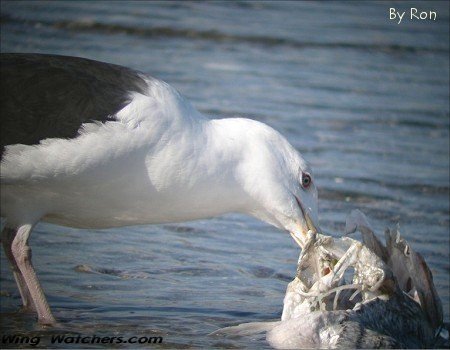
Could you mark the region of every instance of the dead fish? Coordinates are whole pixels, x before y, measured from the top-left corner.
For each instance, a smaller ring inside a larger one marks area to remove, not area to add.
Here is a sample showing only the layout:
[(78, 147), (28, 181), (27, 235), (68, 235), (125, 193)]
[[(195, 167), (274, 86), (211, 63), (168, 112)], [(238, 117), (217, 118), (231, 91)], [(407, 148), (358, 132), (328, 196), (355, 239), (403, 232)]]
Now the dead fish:
[(449, 340), (440, 336), (443, 316), (442, 306), (433, 283), (432, 275), (422, 256), (414, 251), (397, 230), (386, 230), (386, 246), (378, 239), (363, 213), (359, 211), (353, 211), (347, 219), (346, 234), (359, 230), (362, 234), (363, 243), (348, 237), (335, 238), (310, 231), (299, 258), (296, 277), (287, 287), (281, 321), (249, 323), (223, 329), (213, 334), (221, 334), (246, 335), (264, 333), (269, 344), (275, 348), (285, 349), (310, 348), (425, 348), (447, 345)]
[(414, 251), (406, 241), (401, 236), (398, 230), (392, 230), (386, 229), (385, 233), (386, 247), (383, 246), (374, 233), (364, 214), (358, 210), (354, 210), (347, 219), (346, 224), (347, 235), (350, 231), (352, 226), (363, 234), (363, 241), (366, 246), (377, 254), (389, 267), (393, 273), (400, 289), (420, 304), (428, 319), (434, 328), (438, 328), (443, 323), (443, 314), (442, 305), (433, 282), (432, 274), (421, 254)]

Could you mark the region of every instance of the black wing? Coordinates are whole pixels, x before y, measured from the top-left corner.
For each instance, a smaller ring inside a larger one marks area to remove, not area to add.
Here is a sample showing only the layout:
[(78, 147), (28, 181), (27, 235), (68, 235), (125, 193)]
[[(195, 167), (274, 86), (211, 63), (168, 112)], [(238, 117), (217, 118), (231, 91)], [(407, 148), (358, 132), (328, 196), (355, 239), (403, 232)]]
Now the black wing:
[(37, 54), (1, 54), (1, 74), (0, 79), (1, 91), (0, 109), (1, 127), (0, 139), (2, 155), (5, 146), (13, 144), (23, 144), (30, 145), (37, 144), (45, 138), (71, 138), (76, 137), (81, 124), (92, 121), (99, 121), (104, 122), (113, 116), (129, 102), (129, 93), (133, 91), (144, 93), (146, 85), (145, 81), (133, 70), (120, 66), (77, 57)]

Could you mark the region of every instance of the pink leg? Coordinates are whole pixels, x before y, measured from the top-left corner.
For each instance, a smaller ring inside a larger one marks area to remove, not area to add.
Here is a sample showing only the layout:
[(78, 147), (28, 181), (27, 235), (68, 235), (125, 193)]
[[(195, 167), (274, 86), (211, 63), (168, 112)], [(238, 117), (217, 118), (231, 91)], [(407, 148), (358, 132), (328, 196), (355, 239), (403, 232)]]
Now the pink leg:
[(39, 323), (44, 324), (51, 325), (56, 323), (39, 282), (31, 262), (31, 249), (28, 244), (28, 240), (33, 226), (28, 224), (18, 227), (15, 237), (12, 244), (12, 252), (18, 267), (23, 276), (37, 311)]
[(34, 304), (27, 286), (22, 274), (16, 262), (12, 252), (12, 243), (14, 239), (16, 234), (16, 230), (7, 227), (6, 226), (2, 232), (2, 244), (7, 258), (9, 262), (17, 285), (22, 299), (23, 306), (25, 310), (35, 310), (35, 306)]

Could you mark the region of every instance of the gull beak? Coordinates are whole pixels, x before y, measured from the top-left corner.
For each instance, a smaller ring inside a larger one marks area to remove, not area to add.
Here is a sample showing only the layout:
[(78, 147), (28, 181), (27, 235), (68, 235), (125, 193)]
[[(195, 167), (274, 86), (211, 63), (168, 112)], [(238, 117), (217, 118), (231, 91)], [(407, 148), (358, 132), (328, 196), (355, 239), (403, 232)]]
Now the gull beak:
[(289, 231), (289, 232), (291, 236), (294, 240), (301, 248), (302, 249), (304, 248), (304, 244), (301, 240), (296, 234), (291, 231)]
[(315, 224), (307, 210), (304, 209), (299, 199), (295, 196), (298, 205), (303, 215), (303, 217), (306, 223), (306, 228), (302, 227), (298, 224), (298, 229), (294, 231), (288, 231), (296, 243), (303, 249), (306, 243), (308, 232), (321, 233), (320, 228)]
[(321, 231), (318, 226), (316, 226), (308, 213), (309, 212), (303, 211), (303, 212), (306, 222), (308, 228), (308, 232), (309, 230), (314, 232), (315, 233), (321, 233)]

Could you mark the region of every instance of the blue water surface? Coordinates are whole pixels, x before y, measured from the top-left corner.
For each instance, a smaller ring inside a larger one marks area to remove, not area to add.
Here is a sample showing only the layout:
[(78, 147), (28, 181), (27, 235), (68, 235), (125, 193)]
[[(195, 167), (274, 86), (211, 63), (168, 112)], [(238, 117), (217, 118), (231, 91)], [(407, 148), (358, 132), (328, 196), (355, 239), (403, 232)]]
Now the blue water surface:
[[(243, 116), (265, 122), (283, 133), (312, 165), (319, 190), (321, 227), (336, 235), (343, 231), (346, 215), (353, 209), (363, 210), (381, 237), (385, 227), (394, 227), (399, 223), (401, 232), (416, 250), (423, 254), (433, 273), (436, 286), (444, 307), (445, 319), (449, 321), (449, 2), (282, 2), (237, 2), (51, 1), (1, 1), (1, 52), (37, 52), (80, 56), (132, 67), (166, 81), (175, 87), (206, 115), (219, 118)], [(62, 347), (49, 343), (52, 334), (115, 336), (162, 336), (165, 342), (157, 347), (268, 348), (264, 339), (248, 337), (227, 339), (208, 337), (209, 333), (227, 325), (280, 318), (286, 285), (294, 277), (299, 250), (288, 234), (251, 218), (231, 213), (223, 217), (179, 224), (132, 227), (100, 231), (71, 229), (40, 223), (32, 234), (33, 261), (55, 315), (61, 323), (61, 328), (44, 329), (36, 324), (34, 316), (19, 312), (20, 297), (2, 251), (1, 258), (1, 334), (37, 335), (43, 339), (38, 346)], [(408, 12), (412, 7), (437, 13), (436, 21), (403, 19), (401, 24), (389, 19), (389, 6)]]

